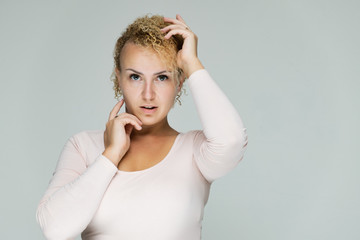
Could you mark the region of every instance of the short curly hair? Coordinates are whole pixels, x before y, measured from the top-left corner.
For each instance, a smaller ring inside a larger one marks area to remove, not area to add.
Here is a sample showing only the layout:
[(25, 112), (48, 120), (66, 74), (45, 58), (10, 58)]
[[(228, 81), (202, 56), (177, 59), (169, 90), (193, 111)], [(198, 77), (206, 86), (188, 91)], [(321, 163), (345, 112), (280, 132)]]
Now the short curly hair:
[[(122, 50), (126, 43), (130, 42), (140, 46), (152, 48), (164, 62), (168, 68), (172, 71), (173, 75), (177, 82), (177, 84), (180, 84), (180, 79), (183, 75), (183, 71), (178, 66), (176, 62), (176, 55), (179, 50), (181, 50), (183, 43), (183, 38), (176, 34), (169, 39), (165, 39), (164, 34), (161, 29), (171, 24), (166, 22), (165, 23), (163, 15), (152, 15), (154, 16), (145, 15), (145, 16), (137, 18), (134, 22), (130, 24), (117, 40), (113, 54), (114, 60), (114, 67), (111, 79), (113, 82), (113, 88), (115, 92), (115, 98), (119, 99), (122, 95), (118, 80), (115, 71), (116, 67), (120, 72), (121, 68), (120, 55)], [(181, 104), (180, 100), (179, 98), (184, 90), (181, 89), (175, 99)]]

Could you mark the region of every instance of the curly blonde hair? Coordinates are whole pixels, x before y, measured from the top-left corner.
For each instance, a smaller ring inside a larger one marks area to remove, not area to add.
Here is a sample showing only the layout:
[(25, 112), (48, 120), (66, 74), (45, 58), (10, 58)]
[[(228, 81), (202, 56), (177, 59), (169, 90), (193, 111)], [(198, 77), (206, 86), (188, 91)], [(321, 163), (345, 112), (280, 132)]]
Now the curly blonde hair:
[[(115, 71), (116, 67), (120, 72), (121, 68), (120, 55), (123, 48), (127, 42), (130, 42), (140, 46), (152, 48), (159, 56), (165, 64), (171, 71), (179, 86), (180, 80), (183, 75), (183, 71), (178, 66), (176, 62), (176, 53), (182, 48), (183, 38), (177, 35), (173, 36), (169, 39), (164, 38), (165, 34), (159, 30), (171, 24), (164, 21), (164, 17), (159, 15), (154, 15), (152, 16), (146, 15), (143, 17), (139, 17), (131, 24), (127, 28), (118, 39), (116, 43), (113, 55), (114, 59), (114, 67), (111, 79), (113, 82), (113, 88), (115, 92), (115, 98), (119, 100), (122, 94)], [(176, 98), (180, 105), (181, 105), (180, 97), (184, 90), (181, 88)]]

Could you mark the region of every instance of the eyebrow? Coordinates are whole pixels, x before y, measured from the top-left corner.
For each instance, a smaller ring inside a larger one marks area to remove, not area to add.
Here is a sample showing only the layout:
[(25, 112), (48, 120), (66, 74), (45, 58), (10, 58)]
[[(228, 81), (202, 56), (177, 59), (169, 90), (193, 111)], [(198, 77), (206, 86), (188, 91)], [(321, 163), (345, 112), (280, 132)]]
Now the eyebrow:
[[(129, 70), (134, 72), (140, 75), (144, 75), (144, 74), (131, 68), (128, 68), (124, 70)], [(159, 72), (153, 74), (153, 75), (157, 75), (168, 72), (169, 71), (164, 70)]]

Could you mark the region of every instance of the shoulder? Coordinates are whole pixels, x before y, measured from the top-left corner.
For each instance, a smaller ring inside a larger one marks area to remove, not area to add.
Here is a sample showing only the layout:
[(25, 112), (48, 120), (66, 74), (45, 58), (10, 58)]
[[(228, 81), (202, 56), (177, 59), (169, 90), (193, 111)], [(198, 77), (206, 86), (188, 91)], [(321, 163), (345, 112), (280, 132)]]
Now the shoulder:
[(193, 145), (197, 143), (199, 143), (205, 140), (205, 134), (204, 136), (203, 130), (193, 130), (183, 133), (181, 133), (182, 137), (182, 142), (190, 144), (189, 143)]
[(105, 130), (86, 130), (79, 132), (73, 135), (72, 137), (75, 138), (80, 138), (78, 139), (86, 138), (84, 139), (89, 138), (96, 138), (100, 136), (101, 135), (103, 135), (104, 131)]
[(75, 145), (79, 147), (80, 148), (97, 147), (99, 148), (103, 147), (104, 143), (103, 142), (104, 130), (85, 130), (87, 131), (82, 131), (75, 134), (71, 136), (69, 140)]
[(191, 130), (183, 133), (179, 133), (183, 136), (181, 137), (188, 138), (193, 138), (202, 133), (202, 130)]
[(67, 142), (64, 148), (64, 151), (79, 154), (83, 158), (87, 165), (90, 165), (103, 150), (104, 146), (103, 136), (104, 132), (103, 130), (87, 130), (75, 134), (70, 137)]

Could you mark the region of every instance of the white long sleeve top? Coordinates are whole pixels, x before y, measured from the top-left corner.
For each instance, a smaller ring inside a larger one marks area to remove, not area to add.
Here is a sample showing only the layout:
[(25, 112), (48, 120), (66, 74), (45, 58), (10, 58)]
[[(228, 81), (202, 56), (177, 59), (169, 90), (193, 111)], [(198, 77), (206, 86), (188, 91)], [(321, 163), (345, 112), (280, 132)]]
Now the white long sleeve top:
[(72, 136), (66, 144), (61, 154), (55, 171), (47, 189), (37, 209), (37, 219), (46, 238), (52, 240), (73, 239), (81, 233), (82, 239), (89, 240), (142, 240), (146, 239), (163, 240), (199, 240), (201, 236), (201, 227), (204, 207), (208, 199), (210, 186), (214, 180), (224, 175), (234, 168), (243, 157), (247, 144), (247, 134), (242, 121), (236, 110), (205, 69), (194, 72), (188, 79), (188, 85), (192, 94), (204, 130), (192, 131), (179, 134), (166, 157), (159, 163), (145, 170), (131, 172), (121, 171), (108, 159), (102, 155), (104, 148), (103, 135), (105, 131), (85, 131)]

